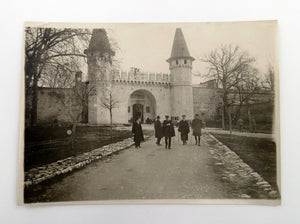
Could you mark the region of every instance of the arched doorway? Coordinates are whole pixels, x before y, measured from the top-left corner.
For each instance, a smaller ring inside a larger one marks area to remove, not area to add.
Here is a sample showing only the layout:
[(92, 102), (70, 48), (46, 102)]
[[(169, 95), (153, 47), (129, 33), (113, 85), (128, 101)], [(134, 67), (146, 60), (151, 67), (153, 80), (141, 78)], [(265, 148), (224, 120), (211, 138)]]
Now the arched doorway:
[(156, 114), (156, 102), (155, 98), (151, 92), (147, 90), (141, 89), (142, 90), (137, 90), (130, 94), (128, 102), (128, 121), (131, 122), (135, 121), (138, 116), (141, 116), (142, 123), (152, 123), (155, 118)]
[(144, 122), (144, 106), (142, 104), (138, 103), (137, 103), (133, 105), (132, 108), (132, 114), (133, 120), (135, 120), (139, 117), (141, 117), (141, 120), (143, 124)]

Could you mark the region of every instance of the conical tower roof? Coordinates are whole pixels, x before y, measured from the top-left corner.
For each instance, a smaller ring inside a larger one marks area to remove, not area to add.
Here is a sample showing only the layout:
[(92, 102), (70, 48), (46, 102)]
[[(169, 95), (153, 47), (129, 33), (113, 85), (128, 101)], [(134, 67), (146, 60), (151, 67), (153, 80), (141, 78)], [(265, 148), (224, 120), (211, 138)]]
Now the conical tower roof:
[(92, 52), (98, 51), (102, 52), (106, 52), (110, 54), (110, 55), (114, 55), (115, 53), (111, 48), (105, 29), (93, 29), (92, 34), (91, 41), (90, 39), (89, 47), (87, 50), (87, 51)]
[(171, 55), (171, 57), (167, 60), (168, 62), (173, 59), (182, 58), (189, 58), (193, 60), (194, 60), (194, 58), (190, 56), (190, 54), (186, 43), (184, 37), (183, 33), (181, 29), (182, 28), (177, 28), (175, 33), (172, 50)]

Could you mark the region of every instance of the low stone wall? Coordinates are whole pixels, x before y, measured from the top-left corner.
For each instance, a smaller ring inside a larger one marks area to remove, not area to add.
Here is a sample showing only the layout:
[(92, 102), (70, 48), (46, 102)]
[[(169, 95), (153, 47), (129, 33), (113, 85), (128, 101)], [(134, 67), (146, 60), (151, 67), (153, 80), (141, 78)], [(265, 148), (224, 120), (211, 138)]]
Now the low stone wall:
[[(222, 180), (226, 183), (227, 182), (234, 186), (238, 186), (236, 190), (236, 197), (245, 199), (256, 198), (268, 198), (275, 199), (280, 198), (279, 192), (266, 181), (261, 175), (256, 172), (238, 156), (238, 155), (208, 132), (207, 133), (203, 133), (207, 136), (203, 138), (204, 142), (210, 150), (210, 152), (215, 160), (215, 168), (221, 170), (221, 175)], [(251, 190), (248, 189), (251, 187)], [(252, 196), (255, 195), (255, 197)]]
[[(130, 147), (134, 144), (132, 138), (128, 138), (124, 140), (116, 143), (107, 145), (102, 147), (76, 156), (72, 156), (65, 159), (61, 160), (48, 164), (39, 167), (33, 168), (26, 172), (24, 172), (24, 187), (26, 188), (32, 185), (38, 184), (44, 181), (63, 174), (71, 172), (74, 170), (81, 168), (95, 160), (97, 160), (105, 157)], [(145, 136), (146, 139), (150, 136)]]

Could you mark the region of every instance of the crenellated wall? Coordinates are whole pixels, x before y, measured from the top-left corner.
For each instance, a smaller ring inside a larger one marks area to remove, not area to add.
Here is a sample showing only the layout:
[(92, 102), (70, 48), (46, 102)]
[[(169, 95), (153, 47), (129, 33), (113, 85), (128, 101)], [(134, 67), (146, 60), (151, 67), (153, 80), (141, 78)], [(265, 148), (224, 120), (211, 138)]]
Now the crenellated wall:
[(139, 73), (141, 72), (136, 73), (129, 71), (124, 71), (114, 70), (112, 73), (113, 80), (119, 82), (127, 82), (132, 83), (136, 82), (154, 84), (154, 83), (163, 84), (168, 84), (170, 80), (169, 75), (170, 74), (162, 73)]
[[(113, 110), (113, 123), (127, 123), (133, 118), (133, 105), (137, 103), (143, 105), (144, 123), (147, 117), (152, 119), (159, 115), (163, 119), (165, 115), (171, 115), (172, 111), (171, 102), (183, 98), (174, 96), (177, 99), (172, 99), (171, 88), (169, 81), (163, 81), (161, 73), (152, 73), (146, 74), (148, 78), (138, 77), (133, 79), (130, 72), (122, 77), (113, 77), (111, 86), (113, 97), (118, 102), (116, 106)], [(76, 103), (74, 97), (74, 93), (71, 88), (39, 88), (38, 93), (38, 124), (51, 123), (72, 122), (69, 111), (77, 112), (76, 110), (80, 111), (82, 109)], [(203, 85), (192, 85), (192, 97), (185, 100), (191, 100), (193, 105), (192, 108), (194, 114), (199, 114), (202, 119), (208, 122), (219, 122), (220, 116), (220, 107), (221, 103), (220, 92), (217, 88), (211, 87), (207, 87)], [(261, 91), (254, 94), (253, 99), (256, 103), (251, 106), (252, 113), (255, 118), (257, 123), (271, 123), (272, 119), (274, 102), (274, 93), (266, 91)], [(98, 124), (109, 123), (108, 110), (101, 108), (96, 118)], [(229, 94), (229, 98), (235, 101), (236, 106), (233, 106), (233, 113), (237, 112), (238, 108), (237, 104), (238, 100), (238, 93), (233, 91)], [(243, 105), (242, 110), (243, 119), (247, 121), (247, 108)], [(26, 108), (30, 108), (30, 99), (28, 96), (26, 99), (27, 104)], [(186, 108), (182, 107), (181, 113), (184, 114)], [(105, 114), (105, 120), (101, 112)], [(97, 103), (96, 108), (101, 106)], [(140, 99), (137, 98), (140, 94)], [(156, 74), (153, 76), (150, 74)]]

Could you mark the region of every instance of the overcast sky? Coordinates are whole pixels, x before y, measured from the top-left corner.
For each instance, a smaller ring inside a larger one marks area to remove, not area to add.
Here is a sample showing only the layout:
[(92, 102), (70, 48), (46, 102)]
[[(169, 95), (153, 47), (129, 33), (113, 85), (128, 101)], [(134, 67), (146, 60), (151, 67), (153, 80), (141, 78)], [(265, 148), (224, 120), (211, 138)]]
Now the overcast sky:
[[(270, 21), (268, 22), (245, 22), (223, 23), (166, 23), (144, 24), (140, 23), (136, 24), (100, 24), (107, 30), (109, 37), (113, 39), (117, 42), (120, 49), (117, 53), (117, 57), (120, 61), (122, 70), (128, 70), (132, 67), (137, 67), (146, 72), (160, 72), (169, 73), (169, 67), (166, 61), (170, 56), (176, 27), (181, 27), (191, 55), (196, 59), (193, 64), (193, 73), (199, 73), (203, 74), (207, 73), (207, 64), (199, 60), (222, 44), (232, 44), (240, 46), (241, 50), (246, 51), (256, 59), (255, 65), (261, 73), (265, 72), (269, 63), (275, 65), (276, 59), (277, 30), (275, 22)], [(199, 83), (199, 78), (193, 77), (193, 83)]]

